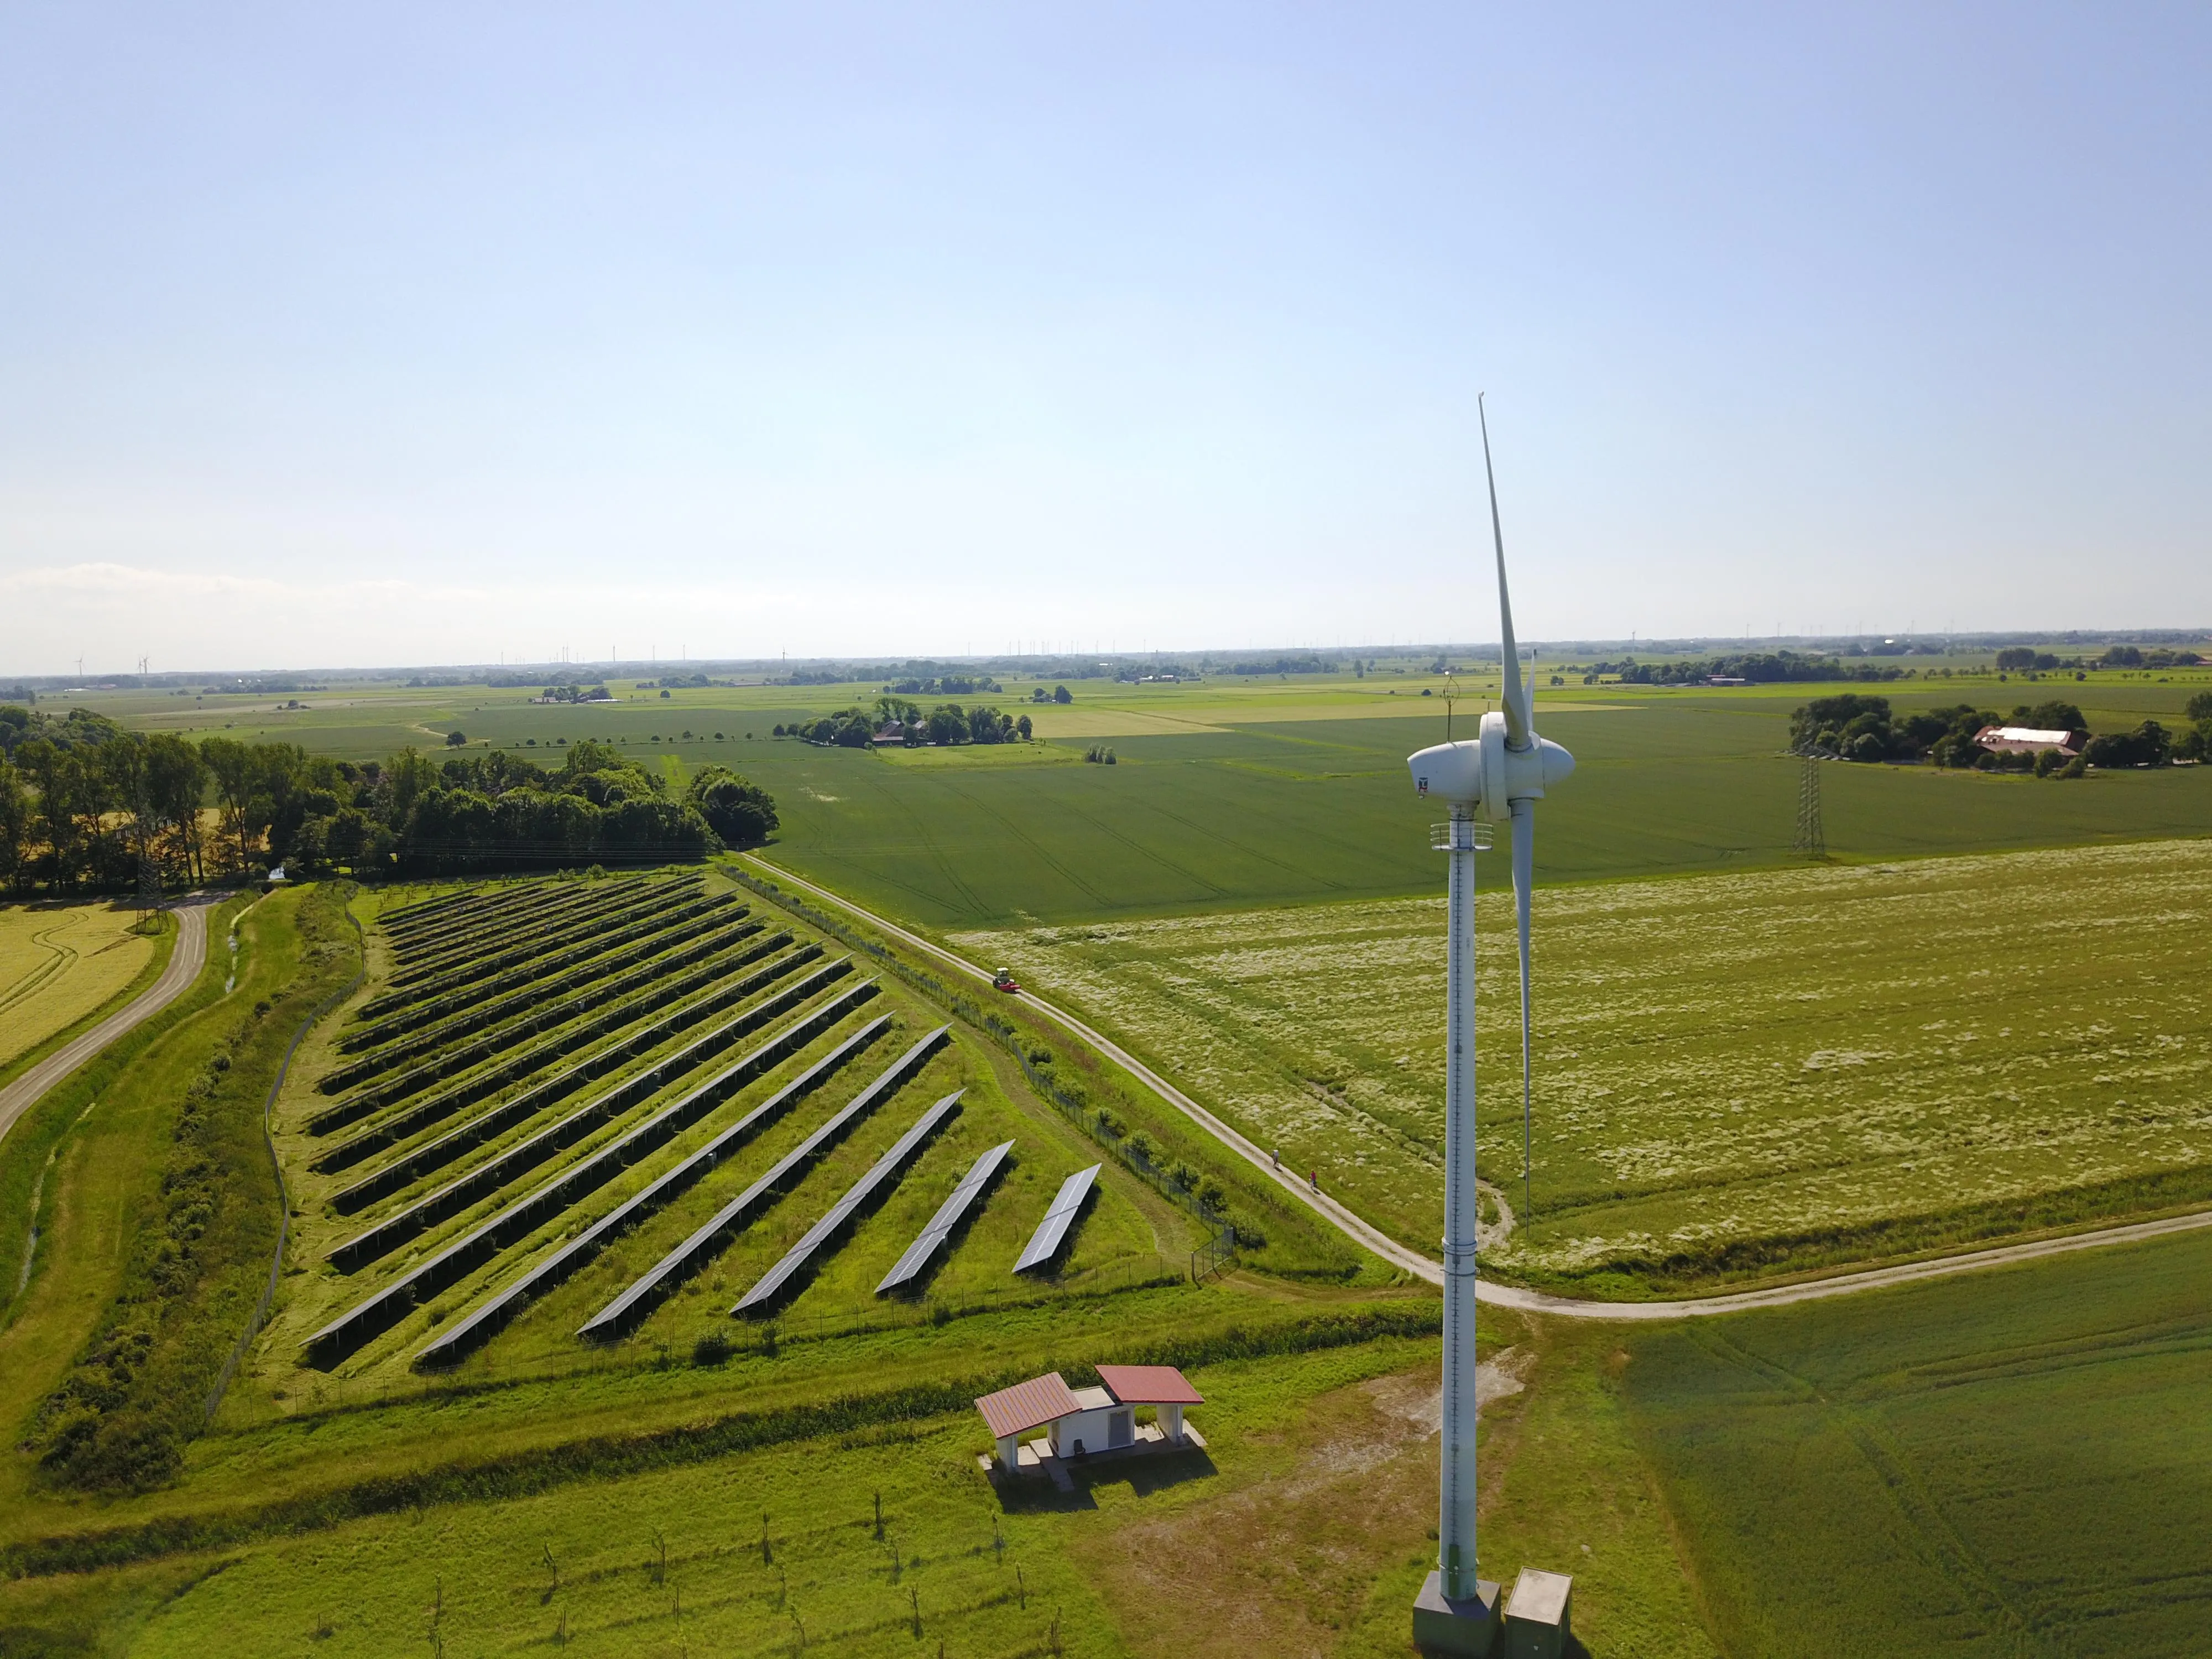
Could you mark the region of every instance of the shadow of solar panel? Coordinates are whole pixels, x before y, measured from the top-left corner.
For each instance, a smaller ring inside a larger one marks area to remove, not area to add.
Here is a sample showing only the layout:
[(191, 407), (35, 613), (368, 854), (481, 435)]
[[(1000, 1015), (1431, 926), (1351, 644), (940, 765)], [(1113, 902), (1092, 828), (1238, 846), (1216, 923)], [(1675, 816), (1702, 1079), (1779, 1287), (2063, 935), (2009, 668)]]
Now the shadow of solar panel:
[(1093, 1187), (1102, 1165), (1094, 1164), (1067, 1177), (1012, 1270), (1020, 1273), (1048, 1263), (1057, 1255)]
[(878, 1296), (908, 1285), (926, 1269), (998, 1174), (1015, 1143), (1010, 1140), (981, 1153), (965, 1176), (875, 1290)]
[(925, 1036), (842, 1109), (580, 1328), (578, 1335), (601, 1340), (621, 1335), (643, 1319), (676, 1285), (718, 1253), (730, 1235), (778, 1198), (792, 1178), (807, 1167), (856, 1121), (890, 1095), (951, 1037), (949, 1024)]
[(861, 1209), (889, 1186), (896, 1186), (908, 1163), (929, 1135), (957, 1108), (963, 1091), (953, 1092), (928, 1107), (916, 1121), (735, 1305), (732, 1313), (749, 1314), (774, 1304), (794, 1279)]

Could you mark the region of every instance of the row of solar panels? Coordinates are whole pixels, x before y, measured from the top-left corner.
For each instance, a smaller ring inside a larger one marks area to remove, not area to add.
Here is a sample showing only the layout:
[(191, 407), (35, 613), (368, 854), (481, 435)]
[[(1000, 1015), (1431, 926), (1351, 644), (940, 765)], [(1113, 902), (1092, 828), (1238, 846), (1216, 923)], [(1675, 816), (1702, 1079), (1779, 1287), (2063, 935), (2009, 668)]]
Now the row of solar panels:
[[(829, 1002), (568, 1171), (503, 1210), (324, 1328), (307, 1345), (314, 1362), (331, 1364), (401, 1318), (406, 1310), (496, 1256), (556, 1212), (678, 1130), (875, 994), (872, 981)], [(442, 1332), (415, 1358), (416, 1364), (451, 1364), (488, 1340), (533, 1297), (568, 1278), (618, 1231), (641, 1219), (743, 1145), (881, 1034), (890, 1022), (880, 1018), (865, 1026), (729, 1127)], [(640, 1323), (670, 1291), (717, 1253), (727, 1238), (768, 1206), (857, 1120), (896, 1092), (950, 1036), (948, 1026), (924, 1036), (828, 1121), (586, 1323), (577, 1334), (593, 1340), (619, 1336)], [(937, 1102), (731, 1312), (756, 1313), (771, 1304), (859, 1210), (898, 1176), (913, 1155), (960, 1103), (958, 1091)], [(924, 1272), (987, 1190), (1012, 1149), (1009, 1141), (983, 1152), (877, 1289), (879, 1295), (908, 1285)], [(1030, 1272), (1057, 1256), (1094, 1185), (1099, 1165), (1069, 1176), (1016, 1264), (1015, 1272)], [(840, 962), (717, 1035), (713, 1047), (801, 1000), (848, 969)], [(442, 1189), (383, 1224), (397, 1234), (419, 1231), (448, 1194)], [(332, 1253), (347, 1268), (384, 1251), (367, 1245), (380, 1227)], [(554, 1145), (571, 1139), (566, 1120), (542, 1136)], [(608, 1106), (596, 1102), (574, 1115), (603, 1121)], [(453, 1186), (477, 1188), (468, 1177)]]

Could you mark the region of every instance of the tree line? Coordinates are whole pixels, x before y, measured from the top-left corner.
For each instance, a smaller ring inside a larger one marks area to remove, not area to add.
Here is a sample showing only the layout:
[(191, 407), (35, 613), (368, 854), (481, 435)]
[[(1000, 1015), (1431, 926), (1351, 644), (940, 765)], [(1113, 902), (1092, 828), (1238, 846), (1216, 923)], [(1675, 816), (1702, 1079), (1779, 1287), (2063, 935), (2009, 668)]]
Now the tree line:
[[(2015, 707), (2008, 717), (1968, 703), (1901, 714), (1893, 710), (1887, 698), (1862, 694), (1840, 694), (1802, 704), (1792, 714), (1790, 744), (1794, 751), (1863, 763), (1925, 761), (1936, 766), (1992, 770), (2033, 770), (2039, 775), (2081, 776), (2091, 765), (2112, 770), (2212, 759), (2212, 692), (2197, 694), (2186, 707), (2187, 725), (2177, 732), (2150, 719), (2129, 730), (2091, 735), (2081, 708), (2063, 699)], [(2036, 753), (1987, 750), (1973, 740), (1984, 727), (2001, 725), (2068, 733), (2084, 740), (2072, 757), (2062, 755), (2055, 745)]]
[[(1633, 657), (1594, 662), (1585, 672), (1584, 684), (1596, 684), (1599, 677), (1612, 674), (1622, 684), (1666, 685), (1704, 684), (1714, 678), (1741, 679), (1749, 684), (1782, 684), (1797, 682), (1884, 682), (1904, 678), (1906, 671), (1892, 665), (1863, 662), (1846, 663), (1834, 657), (1810, 656), (1786, 649), (1655, 663), (1639, 662)], [(1565, 672), (1576, 672), (1579, 665), (1570, 665)]]
[(12, 706), (0, 708), (0, 884), (20, 895), (43, 888), (52, 895), (135, 889), (147, 874), (167, 886), (277, 867), (307, 876), (348, 866), (357, 875), (454, 873), (489, 869), (688, 857), (765, 841), (779, 823), (772, 797), (726, 768), (707, 767), (678, 797), (661, 778), (604, 743), (578, 742), (556, 769), (501, 750), (434, 760), (410, 747), (383, 762), (356, 763), (308, 754), (296, 744), (128, 732), (104, 716), (74, 708), (64, 720)]
[(892, 693), (879, 696), (872, 709), (856, 704), (811, 720), (775, 725), (772, 735), (795, 737), (815, 744), (855, 748), (870, 748), (878, 735), (896, 727), (896, 738), (907, 747), (1029, 741), (1035, 727), (1028, 714), (1009, 717), (996, 708), (980, 705), (966, 708), (957, 702), (942, 702), (926, 714), (918, 704)]

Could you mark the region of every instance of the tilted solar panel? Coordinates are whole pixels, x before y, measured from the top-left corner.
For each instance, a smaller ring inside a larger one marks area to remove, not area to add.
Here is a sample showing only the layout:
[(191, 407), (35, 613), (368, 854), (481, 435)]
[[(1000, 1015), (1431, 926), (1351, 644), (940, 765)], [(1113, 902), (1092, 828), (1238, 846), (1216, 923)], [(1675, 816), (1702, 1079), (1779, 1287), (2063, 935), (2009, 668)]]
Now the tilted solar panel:
[(1102, 1166), (1096, 1164), (1067, 1177), (1012, 1270), (1019, 1273), (1050, 1261), (1058, 1253), (1093, 1185)]
[(732, 1313), (747, 1313), (773, 1302), (791, 1279), (842, 1226), (887, 1182), (895, 1183), (917, 1148), (958, 1104), (963, 1091), (956, 1091), (929, 1106), (918, 1120), (789, 1251), (732, 1307)]
[(998, 1172), (1015, 1143), (1009, 1140), (983, 1152), (877, 1288), (878, 1296), (911, 1282), (930, 1262)]

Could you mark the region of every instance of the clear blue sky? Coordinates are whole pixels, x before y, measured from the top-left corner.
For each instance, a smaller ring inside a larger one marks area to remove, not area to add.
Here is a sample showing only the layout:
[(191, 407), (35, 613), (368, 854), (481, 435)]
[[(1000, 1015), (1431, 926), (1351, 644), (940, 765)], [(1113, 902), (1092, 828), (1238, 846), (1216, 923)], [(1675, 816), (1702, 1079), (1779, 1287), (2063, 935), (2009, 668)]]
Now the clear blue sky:
[(1524, 635), (2212, 624), (2212, 12), (2200, 5), (1787, 7), (103, 5), (15, 3), (0, 10), (0, 672), (357, 664), (628, 654), (959, 653), (1031, 642), (1181, 647), (1492, 638), (1474, 397), (1488, 389)]

